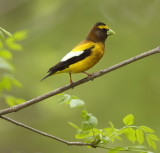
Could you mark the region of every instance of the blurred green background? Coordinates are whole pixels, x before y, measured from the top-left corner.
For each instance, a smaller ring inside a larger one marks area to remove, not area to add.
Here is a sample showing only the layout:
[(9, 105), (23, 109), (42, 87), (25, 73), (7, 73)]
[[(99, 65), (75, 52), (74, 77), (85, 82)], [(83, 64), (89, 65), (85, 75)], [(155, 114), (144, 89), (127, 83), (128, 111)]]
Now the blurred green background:
[[(17, 70), (13, 73), (16, 77), (23, 85), (22, 89), (14, 88), (13, 95), (24, 98), (28, 100), (65, 85), (69, 83), (69, 78), (68, 74), (62, 74), (51, 77), (41, 83), (40, 80), (45, 76), (48, 69), (55, 64), (69, 51), (78, 43), (83, 40), (91, 27), (98, 21), (102, 21), (111, 27), (116, 33), (116, 35), (109, 37), (106, 43), (106, 52), (102, 60), (93, 68), (88, 71), (92, 73), (108, 67), (126, 59), (156, 47), (160, 45), (160, 38), (159, 34), (160, 24), (160, 1), (158, 0), (101, 0), (41, 0), (0, 0), (0, 26), (13, 33), (20, 30), (28, 30), (28, 38), (23, 42), (24, 52), (14, 53), (14, 63)], [(157, 54), (146, 58), (112, 72), (99, 78), (65, 92), (68, 94), (75, 95), (86, 102), (88, 110), (96, 116), (99, 122), (98, 127), (101, 128), (108, 126), (108, 121), (112, 121), (119, 129), (122, 125), (122, 118), (126, 115), (131, 113), (135, 115), (137, 125), (145, 125), (154, 129), (159, 137), (160, 135), (160, 122), (158, 118), (160, 115), (160, 71), (159, 67), (160, 59), (160, 55)], [(79, 124), (80, 118), (80, 109), (71, 109), (67, 106), (61, 105), (57, 103), (60, 96), (55, 96), (44, 101), (15, 113), (7, 115), (21, 122), (69, 141), (75, 141), (74, 135), (76, 131), (66, 122), (70, 121)], [(91, 149), (84, 147), (68, 146), (11, 124), (0, 119), (0, 153), (44, 153), (57, 152), (62, 153), (86, 152), (90, 153), (99, 152), (107, 152), (106, 150), (96, 149)], [(72, 76), (75, 81), (86, 76), (83, 74), (76, 74)], [(1, 109), (8, 107), (1, 100)], [(126, 142), (118, 142), (114, 145), (126, 145)]]

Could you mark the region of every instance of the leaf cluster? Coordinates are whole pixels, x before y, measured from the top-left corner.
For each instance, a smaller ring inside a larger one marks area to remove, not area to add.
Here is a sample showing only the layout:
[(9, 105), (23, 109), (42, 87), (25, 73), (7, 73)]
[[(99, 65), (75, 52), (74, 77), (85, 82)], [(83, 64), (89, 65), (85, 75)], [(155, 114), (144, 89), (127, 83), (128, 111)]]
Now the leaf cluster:
[[(123, 122), (124, 126), (121, 128), (115, 128), (114, 124), (111, 122), (109, 122), (109, 127), (101, 128), (102, 129), (97, 128), (98, 120), (95, 116), (88, 112), (85, 105), (85, 102), (77, 97), (66, 94), (63, 94), (62, 98), (60, 99), (60, 103), (70, 105), (71, 108), (82, 108), (80, 115), (81, 119), (81, 121), (80, 126), (77, 125), (71, 122), (69, 122), (69, 123), (72, 127), (76, 129), (77, 133), (76, 131), (75, 137), (76, 139), (80, 139), (84, 142), (87, 143), (92, 144), (93, 147), (98, 147), (106, 149), (109, 149), (109, 153), (117, 153), (121, 151), (133, 151), (141, 153), (154, 153), (150, 151), (146, 151), (147, 147), (143, 146), (144, 143), (147, 142), (149, 146), (155, 150), (156, 150), (156, 142), (160, 140), (159, 139), (155, 134), (154, 130), (146, 126), (135, 126), (134, 123), (134, 115), (130, 114), (126, 116), (123, 118)], [(134, 145), (122, 147), (117, 147), (113, 148), (109, 147), (109, 145), (116, 142), (116, 140), (122, 140), (126, 139), (132, 143)]]
[(0, 73), (1, 71), (0, 78), (0, 97), (3, 97), (8, 105), (11, 106), (24, 102), (24, 99), (15, 97), (9, 94), (8, 92), (9, 92), (12, 90), (13, 86), (20, 87), (22, 87), (21, 83), (13, 76), (14, 66), (12, 62), (13, 56), (12, 50), (13, 51), (21, 51), (23, 47), (22, 46), (19, 42), (20, 41), (24, 40), (27, 36), (27, 32), (25, 31), (21, 31), (17, 32), (12, 35), (11, 33), (4, 29), (0, 27)]

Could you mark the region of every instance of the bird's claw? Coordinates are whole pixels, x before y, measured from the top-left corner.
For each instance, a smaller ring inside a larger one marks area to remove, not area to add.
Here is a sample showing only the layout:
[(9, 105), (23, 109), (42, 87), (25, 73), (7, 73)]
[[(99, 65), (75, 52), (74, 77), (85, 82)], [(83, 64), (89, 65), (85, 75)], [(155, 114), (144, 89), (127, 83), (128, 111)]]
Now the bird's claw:
[(74, 86), (72, 81), (70, 81), (70, 85), (73, 90), (74, 88)]
[(94, 75), (93, 74), (89, 74), (88, 76), (89, 80), (93, 81), (95, 79), (91, 77)]
[(89, 80), (92, 80), (93, 82), (93, 78), (90, 78), (94, 75), (86, 72), (82, 72), (88, 76)]

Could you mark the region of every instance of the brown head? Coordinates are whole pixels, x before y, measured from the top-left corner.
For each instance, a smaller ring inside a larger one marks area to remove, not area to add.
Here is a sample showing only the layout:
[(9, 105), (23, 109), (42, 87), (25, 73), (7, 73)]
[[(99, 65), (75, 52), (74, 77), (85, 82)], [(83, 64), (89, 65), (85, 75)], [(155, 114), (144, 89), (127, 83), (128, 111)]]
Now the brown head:
[(105, 24), (101, 22), (97, 22), (92, 28), (89, 33), (87, 37), (86, 36), (86, 40), (92, 41), (95, 42), (100, 42), (104, 43), (107, 37), (110, 35), (114, 34), (114, 31), (113, 31)]

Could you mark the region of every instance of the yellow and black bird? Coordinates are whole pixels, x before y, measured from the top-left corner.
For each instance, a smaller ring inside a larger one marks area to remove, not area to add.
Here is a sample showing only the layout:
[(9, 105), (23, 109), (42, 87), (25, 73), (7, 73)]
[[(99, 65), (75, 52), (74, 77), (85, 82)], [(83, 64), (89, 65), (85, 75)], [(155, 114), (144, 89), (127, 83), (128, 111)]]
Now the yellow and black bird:
[(104, 53), (105, 47), (105, 41), (109, 35), (115, 34), (114, 33), (114, 31), (113, 31), (105, 24), (101, 22), (97, 22), (92, 28), (89, 32), (85, 40), (80, 43), (67, 54), (63, 57), (59, 63), (52, 67), (48, 70), (48, 75), (41, 80), (43, 80), (48, 77), (55, 74), (64, 73), (69, 73), (70, 78), (70, 82), (72, 85), (72, 79), (71, 74), (74, 73), (84, 73), (89, 76), (92, 75), (86, 72), (84, 72), (94, 66), (102, 57)]

